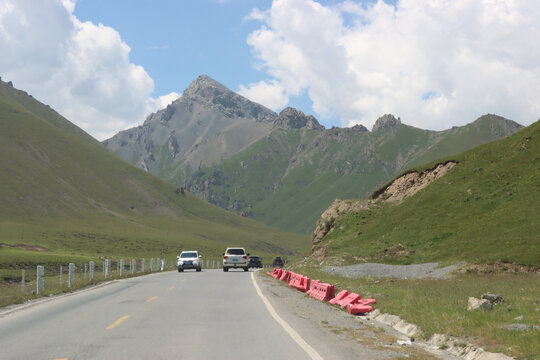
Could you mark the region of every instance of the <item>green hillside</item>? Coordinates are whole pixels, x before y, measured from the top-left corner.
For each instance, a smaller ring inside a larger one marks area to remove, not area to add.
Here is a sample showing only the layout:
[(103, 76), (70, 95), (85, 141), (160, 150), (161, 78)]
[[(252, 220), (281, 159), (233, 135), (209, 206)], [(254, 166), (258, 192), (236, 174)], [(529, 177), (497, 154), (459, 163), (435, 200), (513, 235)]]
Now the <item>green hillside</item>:
[[(503, 263), (508, 262), (536, 267), (540, 266), (540, 130), (540, 121), (528, 127), (507, 138), (484, 145), (451, 158), (459, 163), (448, 174), (397, 205), (381, 202), (367, 210), (342, 214), (336, 220), (334, 230), (315, 247), (328, 258), (343, 259), (346, 264), (367, 261), (407, 264), (435, 261), (446, 263), (465, 261), (471, 263)], [(421, 171), (432, 167), (433, 163), (417, 169)]]
[[(229, 245), (245, 246), (249, 251), (264, 254), (294, 254), (304, 252), (309, 248), (309, 238), (290, 234), (229, 213), (129, 164), (112, 153), (99, 143), (48, 107), (8, 84), (0, 81), (0, 192), (0, 263), (10, 263), (18, 261), (37, 262), (60, 256), (108, 255), (113, 256), (144, 256), (173, 255), (184, 248), (198, 248), (206, 257), (217, 256)], [(49, 250), (41, 252), (25, 250), (32, 246), (39, 246)]]
[(320, 130), (296, 129), (276, 130), (244, 150), (213, 166), (202, 167), (193, 175), (186, 185), (190, 190), (211, 202), (224, 208), (273, 226), (298, 233), (308, 233), (313, 231), (314, 225), (321, 214), (336, 198), (365, 198), (375, 189), (409, 167), (461, 152), (484, 143), (495, 140), (517, 131), (519, 125), (513, 122), (494, 115), (487, 115), (470, 124), (440, 132), (424, 130), (405, 125), (398, 122), (373, 132), (362, 131), (354, 128)]

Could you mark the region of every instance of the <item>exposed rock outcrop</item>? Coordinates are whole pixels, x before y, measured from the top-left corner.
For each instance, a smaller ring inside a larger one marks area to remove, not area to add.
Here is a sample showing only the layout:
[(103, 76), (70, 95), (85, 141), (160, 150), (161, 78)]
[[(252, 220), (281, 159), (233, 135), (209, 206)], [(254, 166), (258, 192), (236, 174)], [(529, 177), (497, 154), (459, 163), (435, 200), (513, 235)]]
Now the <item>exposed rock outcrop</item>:
[(319, 220), (313, 235), (312, 241), (313, 247), (323, 241), (324, 237), (334, 230), (336, 220), (343, 214), (362, 210), (366, 210), (382, 201), (395, 202), (401, 202), (406, 198), (412, 196), (450, 171), (457, 163), (453, 161), (449, 161), (443, 164), (439, 164), (432, 169), (420, 173), (415, 171), (404, 174), (397, 178), (388, 185), (378, 191), (368, 200), (346, 200), (336, 199), (328, 209), (324, 211)]
[(377, 119), (372, 129), (372, 133), (380, 130), (385, 129), (391, 128), (401, 124), (401, 120), (398, 118), (397, 120), (393, 115), (389, 114), (385, 114)]
[(274, 123), (274, 129), (294, 129), (305, 128), (309, 130), (317, 130), (321, 131), (325, 129), (325, 127), (319, 124), (316, 118), (311, 115), (307, 116), (301, 111), (290, 107), (287, 107), (281, 111), (278, 117)]
[(401, 201), (405, 198), (413, 195), (447, 173), (451, 169), (456, 165), (456, 162), (450, 161), (443, 164), (438, 164), (434, 169), (419, 173), (415, 171), (407, 173), (392, 181), (392, 183), (378, 191), (374, 196), (375, 200), (383, 199), (392, 202), (397, 202)]

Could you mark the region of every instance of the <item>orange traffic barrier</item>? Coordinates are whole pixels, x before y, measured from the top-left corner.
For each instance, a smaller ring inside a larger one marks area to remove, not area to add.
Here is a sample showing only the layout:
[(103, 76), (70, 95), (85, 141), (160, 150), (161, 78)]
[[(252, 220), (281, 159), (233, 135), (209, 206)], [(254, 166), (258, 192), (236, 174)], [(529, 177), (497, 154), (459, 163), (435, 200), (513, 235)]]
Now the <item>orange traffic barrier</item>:
[(289, 286), (294, 287), (303, 292), (305, 292), (309, 289), (310, 279), (307, 277), (300, 274), (298, 274), (291, 272)]
[(310, 284), (310, 288), (306, 293), (311, 296), (316, 290), (316, 286), (320, 283), (320, 280), (312, 280)]
[(353, 293), (349, 293), (346, 297), (341, 300), (338, 300), (336, 303), (342, 307), (347, 307), (347, 305), (356, 303), (357, 302), (361, 299), (361, 296), (359, 294)]
[(328, 301), (334, 297), (335, 290), (334, 285), (326, 283), (322, 283), (321, 284), (319, 280), (315, 280), (311, 282), (311, 287), (308, 293), (310, 296), (315, 298), (321, 301)]
[(279, 279), (279, 280), (289, 282), (290, 275), (290, 271), (284, 270), (281, 275)]
[(373, 309), (371, 306), (362, 304), (349, 304), (348, 306), (347, 304), (347, 309), (348, 313), (352, 314), (356, 314), (363, 313), (361, 314), (367, 313), (372, 311)]
[(357, 304), (366, 305), (368, 305), (376, 303), (376, 300), (374, 299), (362, 299), (358, 301)]
[(344, 289), (345, 290), (340, 291), (340, 293), (328, 302), (332, 303), (330, 304), (335, 304), (339, 301), (343, 299), (347, 296), (349, 295), (349, 293), (348, 291)]

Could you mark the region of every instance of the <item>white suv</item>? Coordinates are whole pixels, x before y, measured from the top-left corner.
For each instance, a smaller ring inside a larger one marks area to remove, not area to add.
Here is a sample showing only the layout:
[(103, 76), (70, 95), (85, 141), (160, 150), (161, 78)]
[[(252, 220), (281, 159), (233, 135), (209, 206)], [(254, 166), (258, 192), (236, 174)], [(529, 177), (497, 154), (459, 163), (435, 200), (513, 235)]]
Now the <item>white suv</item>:
[(223, 255), (223, 271), (226, 272), (231, 268), (243, 268), (246, 273), (249, 269), (248, 264), (248, 259), (249, 253), (246, 253), (244, 248), (227, 248), (226, 252)]
[(182, 272), (185, 269), (196, 269), (197, 272), (200, 272), (202, 267), (202, 255), (199, 255), (198, 251), (194, 250), (192, 251), (182, 251), (180, 255), (176, 257), (178, 258), (177, 262), (178, 272)]

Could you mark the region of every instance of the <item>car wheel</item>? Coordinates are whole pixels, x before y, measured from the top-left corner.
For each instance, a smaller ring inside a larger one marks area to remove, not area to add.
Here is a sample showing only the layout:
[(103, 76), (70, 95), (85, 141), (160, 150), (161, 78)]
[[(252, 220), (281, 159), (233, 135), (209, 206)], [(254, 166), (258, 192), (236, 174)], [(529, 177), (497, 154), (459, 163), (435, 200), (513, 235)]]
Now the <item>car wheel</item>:
[(250, 269), (247, 267), (246, 267), (244, 268), (244, 272), (246, 272)]
[(225, 268), (224, 266), (223, 270), (224, 272), (228, 272), (228, 268)]
[(183, 272), (183, 268), (178, 268), (178, 272)]
[(196, 270), (197, 272), (201, 272), (201, 268), (197, 268)]

